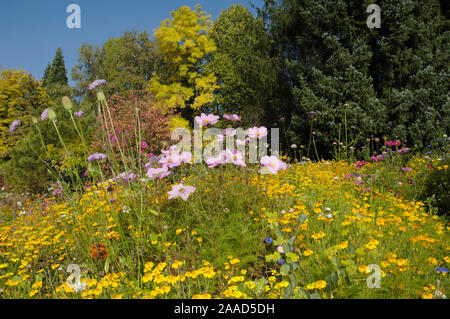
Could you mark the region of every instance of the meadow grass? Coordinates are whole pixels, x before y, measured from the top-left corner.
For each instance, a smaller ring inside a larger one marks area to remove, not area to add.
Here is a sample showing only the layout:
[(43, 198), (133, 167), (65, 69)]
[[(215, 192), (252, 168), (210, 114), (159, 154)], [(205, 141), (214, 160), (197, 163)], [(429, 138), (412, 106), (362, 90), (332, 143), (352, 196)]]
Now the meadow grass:
[[(229, 163), (210, 169), (204, 164), (181, 164), (165, 179), (149, 179), (142, 175), (138, 150), (120, 150), (121, 157), (134, 156), (135, 166), (140, 169), (136, 176), (104, 180), (101, 161), (94, 161), (89, 165), (90, 186), (80, 185), (72, 189), (64, 185), (60, 194), (30, 198), (18, 209), (3, 207), (0, 216), (0, 298), (444, 298), (448, 293), (449, 234), (447, 221), (416, 198), (421, 193), (420, 184), (430, 167), (439, 170), (449, 169), (442, 158), (414, 156), (407, 162), (396, 154), (386, 161), (354, 163), (342, 160), (312, 162), (292, 160), (282, 156), (291, 165), (275, 174), (260, 174), (258, 165), (239, 167)], [(186, 200), (179, 198), (169, 199), (168, 193), (180, 180), (196, 189)], [(104, 119), (108, 123), (107, 100), (99, 100)], [(376, 274), (374, 267), (380, 270), (379, 288), (371, 286)], [(116, 176), (122, 165), (113, 162), (110, 166)], [(136, 129), (136, 145), (140, 144), (140, 131)]]

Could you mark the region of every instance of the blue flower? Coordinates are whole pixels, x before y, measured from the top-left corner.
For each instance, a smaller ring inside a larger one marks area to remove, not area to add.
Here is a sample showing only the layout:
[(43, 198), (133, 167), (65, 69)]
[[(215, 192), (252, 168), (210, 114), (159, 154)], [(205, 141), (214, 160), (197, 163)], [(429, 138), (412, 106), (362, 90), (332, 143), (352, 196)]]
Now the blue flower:
[(285, 259), (279, 259), (277, 263), (280, 265), (283, 265), (285, 263)]
[(273, 241), (271, 237), (267, 237), (266, 236), (265, 241), (267, 244), (271, 244)]
[(437, 272), (442, 273), (448, 273), (448, 269), (444, 267), (439, 267), (435, 269)]

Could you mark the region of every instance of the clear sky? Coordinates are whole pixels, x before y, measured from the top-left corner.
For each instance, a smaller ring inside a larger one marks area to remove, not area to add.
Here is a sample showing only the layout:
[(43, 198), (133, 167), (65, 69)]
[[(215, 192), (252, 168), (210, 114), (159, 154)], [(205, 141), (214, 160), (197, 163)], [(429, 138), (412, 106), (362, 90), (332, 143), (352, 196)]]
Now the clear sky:
[[(169, 17), (171, 12), (184, 5), (189, 5), (192, 9), (197, 3), (215, 20), (222, 10), (226, 9), (232, 4), (241, 4), (251, 9), (250, 2), (259, 7), (263, 4), (263, 0), (127, 0), (0, 0), (0, 68), (22, 69), (40, 80), (48, 62), (51, 62), (58, 47), (62, 47), (69, 79), (72, 68), (77, 62), (78, 55), (77, 51), (83, 43), (102, 45), (109, 37), (118, 37), (125, 31), (135, 29), (139, 31), (146, 31), (153, 36), (153, 30), (159, 27), (161, 21)], [(70, 14), (65, 12), (69, 4), (78, 4), (81, 9), (81, 29), (69, 29), (66, 25), (67, 18)]]

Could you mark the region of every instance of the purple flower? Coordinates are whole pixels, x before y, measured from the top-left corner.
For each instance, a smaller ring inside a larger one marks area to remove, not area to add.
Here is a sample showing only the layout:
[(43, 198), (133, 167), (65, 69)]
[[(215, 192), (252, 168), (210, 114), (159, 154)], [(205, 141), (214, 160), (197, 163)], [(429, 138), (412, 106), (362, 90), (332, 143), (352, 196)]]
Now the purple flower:
[(74, 114), (77, 118), (81, 118), (83, 114), (83, 111), (81, 110), (77, 112), (74, 112)]
[(99, 160), (107, 158), (106, 154), (98, 153), (93, 153), (95, 154), (91, 154), (88, 158), (88, 161), (91, 162), (97, 160)]
[(285, 262), (285, 260), (283, 259), (281, 259), (276, 262), (280, 265), (283, 265)]
[(267, 244), (271, 244), (273, 241), (271, 237), (267, 237), (266, 236), (265, 241)]
[(357, 168), (362, 168), (366, 163), (364, 160), (359, 162), (358, 162), (355, 164)]
[(148, 145), (144, 140), (142, 143), (141, 141), (140, 147), (141, 145), (141, 149), (145, 149), (149, 146)]
[(97, 87), (106, 83), (106, 80), (100, 79), (98, 80), (96, 80), (89, 85), (89, 90), (92, 90)]
[(21, 122), (20, 120), (15, 120), (15, 122), (14, 120), (10, 126), (10, 130), (11, 134), (16, 130), (17, 126), (19, 126)]
[(119, 182), (123, 180), (124, 184), (127, 184), (134, 181), (135, 180), (137, 176), (131, 171), (129, 172), (123, 172), (116, 177), (112, 179)]
[(411, 168), (407, 167), (403, 167), (402, 170), (402, 171), (407, 172), (411, 172)]
[(48, 119), (48, 114), (50, 109), (48, 108), (44, 110), (41, 115), (41, 120), (43, 121), (47, 119)]
[(52, 196), (56, 197), (57, 196), (61, 195), (62, 191), (62, 190), (59, 186), (59, 188), (55, 190), (52, 192)]

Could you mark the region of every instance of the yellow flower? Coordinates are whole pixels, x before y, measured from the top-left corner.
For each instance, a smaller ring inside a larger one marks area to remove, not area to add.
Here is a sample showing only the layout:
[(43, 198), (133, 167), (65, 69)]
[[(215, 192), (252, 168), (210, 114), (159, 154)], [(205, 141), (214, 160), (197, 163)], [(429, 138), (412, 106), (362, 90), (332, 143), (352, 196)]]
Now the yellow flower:
[(256, 285), (255, 284), (253, 281), (248, 281), (244, 283), (246, 287), (250, 289), (254, 289)]
[(228, 262), (232, 265), (239, 263), (241, 261), (237, 258), (234, 258), (232, 259)]
[(153, 262), (147, 262), (144, 267), (144, 272), (150, 272), (152, 269), (154, 265)]
[(38, 290), (34, 289), (35, 290), (31, 290), (29, 293), (29, 296), (32, 297), (38, 293)]
[(422, 295), (422, 299), (433, 299), (433, 294), (432, 294), (428, 292), (427, 292), (423, 294)]
[(309, 249), (306, 249), (303, 253), (304, 256), (309, 256), (313, 254), (315, 252)]
[(314, 233), (310, 236), (315, 240), (322, 238), (326, 236), (326, 234), (321, 231), (318, 233)]
[(182, 265), (183, 265), (184, 262), (176, 260), (175, 260), (172, 265), (171, 268), (173, 269), (177, 269)]
[(358, 267), (358, 271), (361, 273), (369, 273), (369, 271), (368, 266), (364, 265), (362, 265)]
[(210, 294), (206, 293), (204, 294), (196, 294), (192, 296), (192, 299), (210, 299), (213, 297)]
[(428, 262), (433, 265), (437, 265), (437, 261), (436, 258), (430, 257), (429, 259), (428, 257)]
[(315, 288), (318, 289), (324, 289), (327, 285), (326, 281), (320, 280), (321, 281), (317, 281), (315, 284)]
[(40, 281), (35, 283), (32, 285), (33, 290), (34, 289), (38, 289), (42, 287), (42, 281)]

